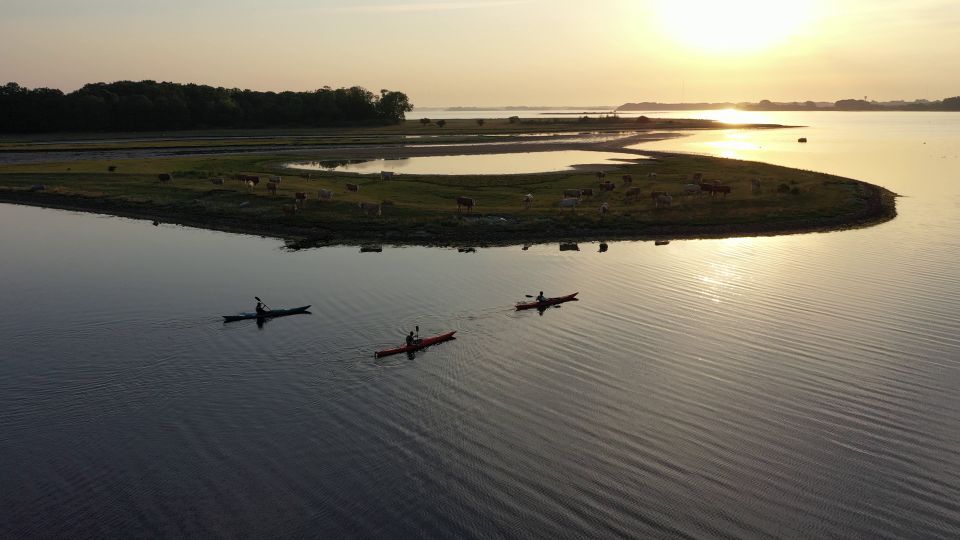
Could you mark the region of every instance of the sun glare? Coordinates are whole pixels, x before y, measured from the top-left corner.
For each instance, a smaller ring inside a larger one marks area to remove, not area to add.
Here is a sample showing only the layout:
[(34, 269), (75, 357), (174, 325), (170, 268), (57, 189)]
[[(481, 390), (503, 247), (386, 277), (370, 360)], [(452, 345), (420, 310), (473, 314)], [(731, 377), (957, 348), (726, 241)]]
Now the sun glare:
[(701, 51), (719, 54), (739, 54), (763, 51), (787, 39), (809, 21), (813, 8), (813, 0), (796, 0), (789, 3), (773, 2), (768, 0), (657, 0), (657, 14), (663, 32), (672, 39)]

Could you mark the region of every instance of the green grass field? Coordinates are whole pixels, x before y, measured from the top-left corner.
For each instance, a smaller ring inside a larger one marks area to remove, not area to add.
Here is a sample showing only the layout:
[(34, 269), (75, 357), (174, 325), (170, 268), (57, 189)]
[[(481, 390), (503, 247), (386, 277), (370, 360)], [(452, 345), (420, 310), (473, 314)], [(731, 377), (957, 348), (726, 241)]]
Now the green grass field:
[[(521, 175), (399, 175), (393, 180), (382, 181), (378, 176), (320, 171), (307, 176), (282, 167), (282, 163), (312, 157), (285, 153), (112, 160), (73, 160), (69, 162), (26, 165), (0, 165), (0, 201), (79, 209), (171, 221), (197, 226), (279, 236), (336, 241), (379, 239), (428, 243), (477, 242), (584, 237), (705, 236), (790, 232), (845, 227), (892, 218), (894, 214), (892, 193), (851, 179), (757, 163), (690, 155), (656, 154), (654, 159), (631, 162), (607, 171), (607, 178), (618, 185), (613, 192), (600, 192), (594, 170)], [(695, 173), (732, 187), (728, 196), (681, 195)], [(565, 189), (593, 188), (594, 193), (573, 210), (558, 207)], [(625, 199), (623, 174), (631, 174), (642, 195), (632, 202)], [(662, 190), (674, 196), (670, 207), (656, 208), (648, 194)], [(477, 202), (472, 214), (457, 212), (457, 196), (473, 197)], [(262, 175), (263, 181), (253, 189), (233, 179), (237, 174)], [(284, 178), (275, 196), (266, 192), (266, 176), (279, 174)], [(382, 216), (366, 215), (357, 206), (361, 202), (382, 203)], [(302, 209), (291, 215), (288, 211), (298, 191), (308, 194)], [(478, 126), (472, 121), (450, 121), (450, 125), (475, 132)], [(319, 201), (319, 190), (333, 191), (333, 201)], [(364, 133), (372, 140), (389, 141), (378, 137), (380, 127)], [(159, 183), (159, 173), (173, 174), (173, 182)], [(358, 193), (346, 191), (347, 182), (361, 185)], [(754, 177), (762, 181), (759, 193), (750, 188)], [(525, 194), (534, 196), (529, 209), (522, 204)], [(43, 184), (46, 190), (32, 193), (30, 186)], [(213, 185), (212, 178), (225, 178), (225, 185)], [(600, 205), (606, 202), (610, 213), (601, 214)], [(540, 128), (526, 125), (526, 133)]]

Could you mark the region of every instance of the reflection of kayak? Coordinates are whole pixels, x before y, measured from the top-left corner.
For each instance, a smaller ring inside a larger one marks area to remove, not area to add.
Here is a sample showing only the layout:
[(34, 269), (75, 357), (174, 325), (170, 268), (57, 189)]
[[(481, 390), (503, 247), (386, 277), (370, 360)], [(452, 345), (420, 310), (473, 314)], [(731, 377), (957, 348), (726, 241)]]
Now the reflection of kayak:
[(418, 343), (409, 346), (405, 346), (376, 352), (374, 356), (378, 358), (405, 352), (410, 352), (422, 349), (434, 344), (446, 341), (452, 339), (456, 331), (452, 331), (447, 333), (423, 339)]
[(262, 319), (278, 317), (304, 313), (312, 306), (308, 305), (300, 307), (288, 309), (281, 309), (271, 310), (261, 314), (253, 312), (242, 313), (237, 315), (223, 316), (225, 322), (231, 322), (250, 319)]
[(521, 310), (541, 308), (569, 301), (576, 301), (577, 292), (561, 297), (548, 298), (542, 302), (517, 303), (516, 310)]

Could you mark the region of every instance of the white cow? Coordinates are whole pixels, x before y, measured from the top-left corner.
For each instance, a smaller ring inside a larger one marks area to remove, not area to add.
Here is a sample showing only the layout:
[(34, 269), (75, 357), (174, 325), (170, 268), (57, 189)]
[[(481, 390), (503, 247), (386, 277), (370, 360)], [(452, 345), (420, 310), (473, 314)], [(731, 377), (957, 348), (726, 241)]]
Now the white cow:
[(559, 205), (561, 209), (566, 208), (570, 208), (574, 211), (580, 202), (580, 199), (574, 198), (565, 198), (561, 200)]

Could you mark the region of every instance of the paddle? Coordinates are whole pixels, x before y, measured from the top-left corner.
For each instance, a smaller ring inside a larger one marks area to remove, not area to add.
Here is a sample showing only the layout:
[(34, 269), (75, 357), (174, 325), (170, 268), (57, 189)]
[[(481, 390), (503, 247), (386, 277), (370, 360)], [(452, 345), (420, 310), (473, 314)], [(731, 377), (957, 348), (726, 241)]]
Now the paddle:
[(268, 306), (257, 296), (255, 296), (255, 299), (263, 305), (268, 311), (272, 311), (272, 309)]

